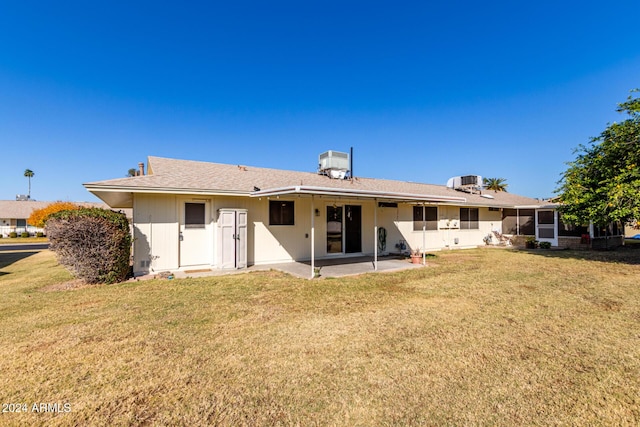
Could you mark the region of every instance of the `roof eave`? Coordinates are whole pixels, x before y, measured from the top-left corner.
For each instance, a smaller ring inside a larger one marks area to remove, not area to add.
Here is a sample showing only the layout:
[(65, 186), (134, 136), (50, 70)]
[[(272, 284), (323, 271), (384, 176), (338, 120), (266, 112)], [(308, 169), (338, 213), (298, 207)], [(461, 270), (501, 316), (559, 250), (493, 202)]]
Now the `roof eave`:
[(250, 192), (212, 190), (187, 188), (170, 188), (166, 187), (162, 188), (154, 187), (140, 187), (118, 186), (106, 185), (84, 184), (85, 188), (112, 208), (133, 208), (133, 194), (179, 194), (183, 195), (216, 196), (224, 195), (227, 196), (240, 196), (247, 197)]
[(251, 197), (264, 197), (286, 195), (296, 194), (317, 195), (324, 195), (338, 197), (352, 197), (393, 200), (399, 200), (421, 202), (449, 202), (466, 203), (466, 198), (445, 196), (429, 195), (407, 193), (361, 190), (344, 189), (312, 186), (289, 186), (255, 191), (250, 194)]

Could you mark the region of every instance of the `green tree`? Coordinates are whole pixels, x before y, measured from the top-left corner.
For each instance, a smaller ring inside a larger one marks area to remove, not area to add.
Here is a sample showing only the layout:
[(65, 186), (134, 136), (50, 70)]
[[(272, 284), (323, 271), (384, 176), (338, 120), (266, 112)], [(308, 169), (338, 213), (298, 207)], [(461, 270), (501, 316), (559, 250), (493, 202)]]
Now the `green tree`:
[(484, 188), (490, 190), (506, 192), (508, 185), (505, 178), (483, 178), (483, 184)]
[(580, 145), (575, 151), (577, 155), (576, 159), (568, 163), (568, 168), (563, 174), (556, 192), (561, 203), (559, 209), (563, 216), (564, 221), (575, 224), (585, 224), (591, 221), (598, 226), (618, 221), (628, 223), (640, 219), (640, 98), (634, 97), (635, 89), (626, 101), (618, 105), (617, 111), (628, 116), (625, 121), (611, 124), (597, 137), (592, 138), (589, 145)]
[(133, 168), (130, 168), (126, 176), (129, 177), (133, 177), (137, 176), (137, 170)]
[(24, 176), (28, 178), (29, 185), (28, 188), (28, 196), (30, 200), (31, 184), (30, 182), (32, 177), (34, 177), (35, 173), (31, 170), (30, 169), (26, 169), (24, 173)]

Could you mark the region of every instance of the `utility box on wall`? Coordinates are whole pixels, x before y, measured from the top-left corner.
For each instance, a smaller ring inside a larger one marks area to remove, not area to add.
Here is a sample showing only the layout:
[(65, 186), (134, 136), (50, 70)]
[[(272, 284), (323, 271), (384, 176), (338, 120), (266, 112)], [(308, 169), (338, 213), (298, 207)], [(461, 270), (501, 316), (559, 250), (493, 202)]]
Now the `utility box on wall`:
[(459, 229), (460, 227), (460, 223), (458, 219), (440, 219), (439, 222), (439, 228), (442, 229)]

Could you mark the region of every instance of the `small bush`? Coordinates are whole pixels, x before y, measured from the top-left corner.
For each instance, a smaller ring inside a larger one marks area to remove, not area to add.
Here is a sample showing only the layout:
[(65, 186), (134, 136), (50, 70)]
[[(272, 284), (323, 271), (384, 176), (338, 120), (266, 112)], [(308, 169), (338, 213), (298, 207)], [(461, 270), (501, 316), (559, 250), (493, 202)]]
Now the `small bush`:
[(36, 235), (36, 237), (40, 238), (44, 237), (44, 233), (42, 232), (37, 232)]
[(525, 239), (525, 247), (528, 249), (534, 249), (538, 247), (539, 246), (539, 242), (535, 239), (535, 237), (530, 236)]
[(23, 238), (27, 238), (31, 236), (30, 235), (28, 232), (22, 232), (20, 236)]
[(129, 266), (131, 239), (128, 220), (124, 214), (99, 208), (82, 208), (82, 209), (62, 211), (50, 215), (46, 224), (46, 232), (51, 244), (50, 248), (57, 254), (59, 262), (66, 267), (77, 277), (89, 283), (115, 283), (123, 281), (129, 272)]
[(551, 243), (549, 242), (540, 242), (539, 245), (540, 248), (543, 249), (550, 249), (551, 247)]
[(18, 236), (17, 232), (10, 232), (9, 235), (10, 238), (17, 238)]

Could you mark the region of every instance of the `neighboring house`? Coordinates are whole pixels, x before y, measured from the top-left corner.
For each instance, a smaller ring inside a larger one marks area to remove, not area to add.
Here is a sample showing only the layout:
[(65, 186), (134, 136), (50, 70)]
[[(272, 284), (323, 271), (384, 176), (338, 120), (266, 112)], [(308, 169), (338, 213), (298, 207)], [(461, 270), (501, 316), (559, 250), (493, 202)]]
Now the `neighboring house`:
[(630, 238), (637, 235), (640, 235), (640, 229), (636, 228), (633, 224), (626, 224), (624, 228), (624, 234), (626, 238)]
[(21, 233), (27, 231), (32, 233), (37, 232), (42, 230), (27, 225), (27, 221), (33, 210), (45, 208), (50, 202), (46, 202), (26, 200), (0, 200), (0, 234), (4, 237), (8, 236), (11, 232)]
[[(49, 201), (15, 200), (0, 200), (0, 236), (7, 237), (11, 232), (15, 232), (19, 234), (26, 231), (32, 234), (44, 231), (43, 229), (32, 226), (26, 223), (33, 210), (41, 209), (55, 202)], [(102, 203), (77, 202), (77, 204), (89, 207), (107, 207)]]
[(502, 233), (513, 235), (516, 242), (524, 244), (524, 236), (529, 235), (557, 246), (584, 246), (583, 230), (561, 224), (554, 204), (505, 192), (477, 191), (467, 192), (441, 185), (366, 178), (341, 179), (345, 174), (340, 171), (326, 171), (322, 174), (153, 157), (148, 157), (148, 175), (94, 182), (83, 184), (87, 189), (114, 209), (133, 208), (134, 250), (134, 274), (182, 269), (189, 270), (204, 268), (242, 268), (248, 265), (311, 260), (312, 268), (316, 259), (326, 258), (384, 254), (475, 247), (485, 244), (487, 237)]

